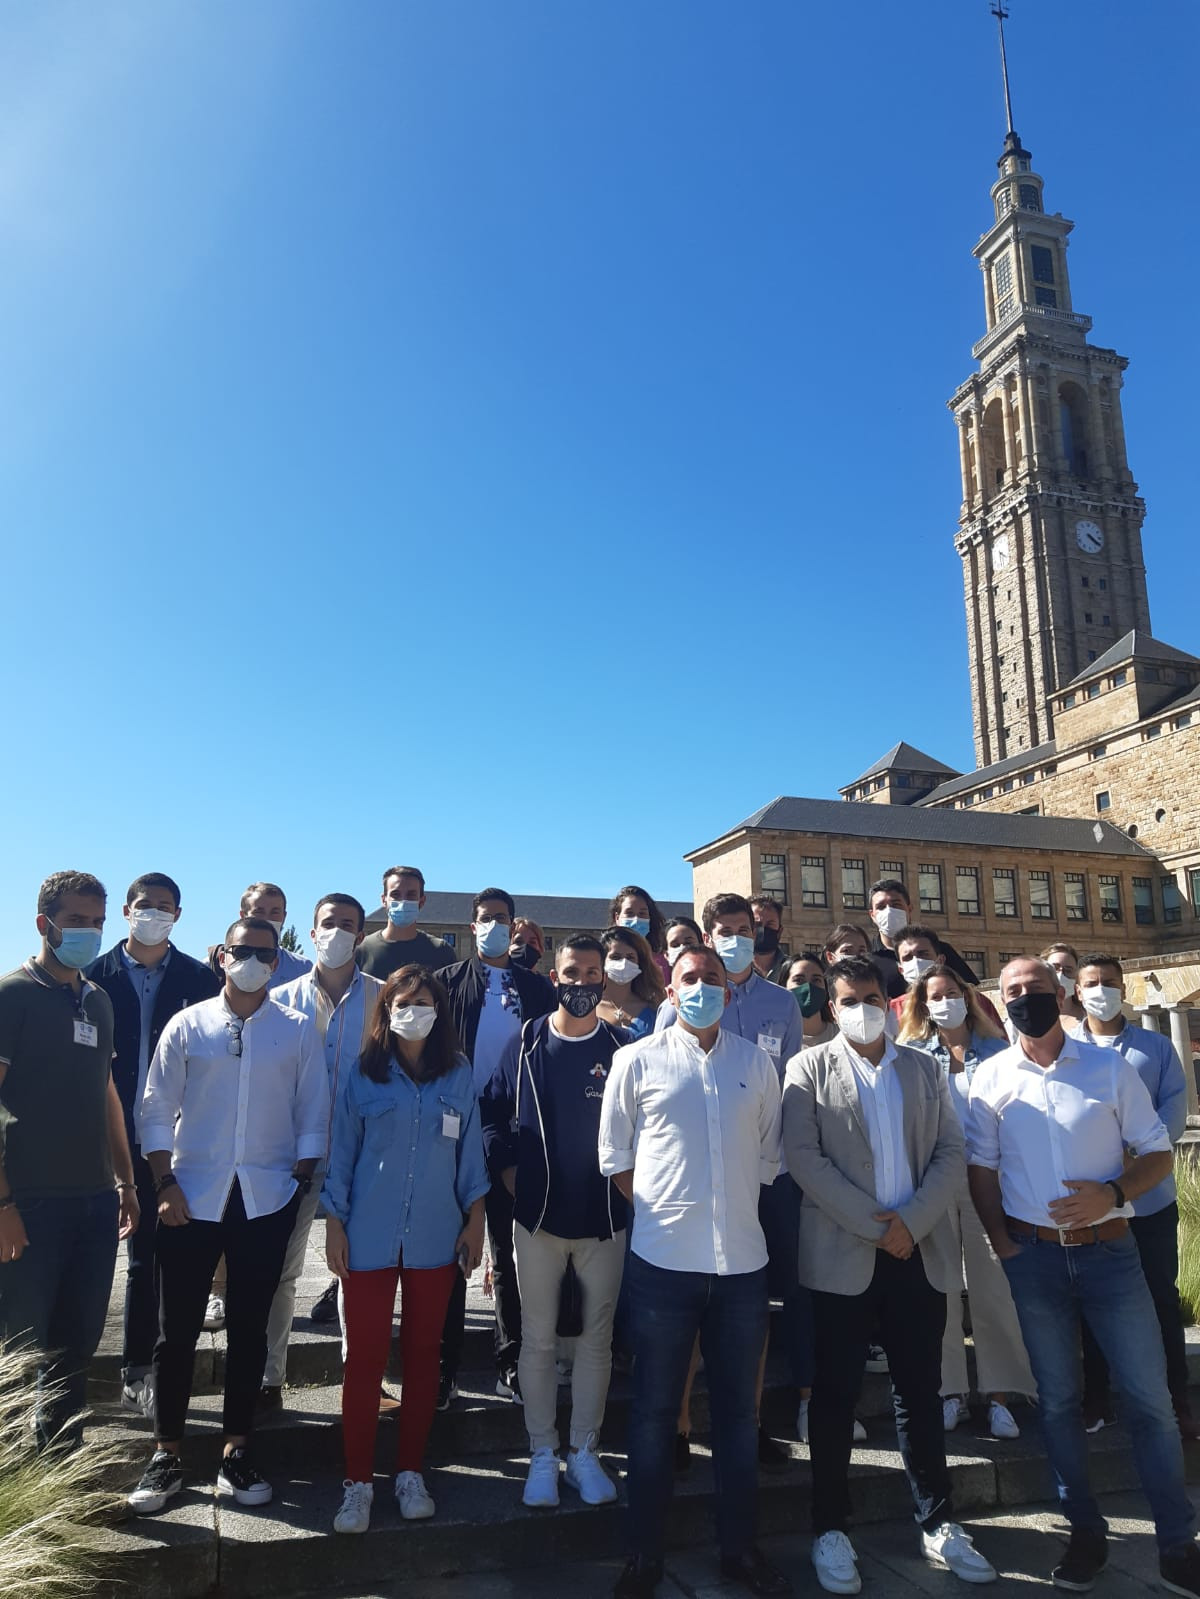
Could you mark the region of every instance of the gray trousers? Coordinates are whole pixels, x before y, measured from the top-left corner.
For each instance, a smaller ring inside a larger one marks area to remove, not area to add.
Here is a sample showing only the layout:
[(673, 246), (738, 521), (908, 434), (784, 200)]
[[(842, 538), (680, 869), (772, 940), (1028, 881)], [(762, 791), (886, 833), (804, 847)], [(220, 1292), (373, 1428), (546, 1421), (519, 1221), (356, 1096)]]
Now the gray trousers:
[(264, 1386), (281, 1386), (285, 1383), (287, 1350), (293, 1321), (297, 1282), (302, 1274), (310, 1232), (316, 1215), (324, 1173), (319, 1170), (314, 1174), (310, 1193), (301, 1196), (279, 1283), (272, 1300), (267, 1331), (268, 1354), (263, 1380)]

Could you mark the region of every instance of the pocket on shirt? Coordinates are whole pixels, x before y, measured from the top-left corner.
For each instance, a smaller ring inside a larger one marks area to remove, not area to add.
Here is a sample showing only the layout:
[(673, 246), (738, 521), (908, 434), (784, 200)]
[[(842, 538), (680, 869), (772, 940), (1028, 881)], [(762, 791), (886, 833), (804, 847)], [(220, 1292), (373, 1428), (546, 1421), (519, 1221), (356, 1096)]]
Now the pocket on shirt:
[(382, 1153), (390, 1150), (395, 1141), (396, 1107), (393, 1102), (379, 1101), (360, 1107), (364, 1123), (364, 1147)]

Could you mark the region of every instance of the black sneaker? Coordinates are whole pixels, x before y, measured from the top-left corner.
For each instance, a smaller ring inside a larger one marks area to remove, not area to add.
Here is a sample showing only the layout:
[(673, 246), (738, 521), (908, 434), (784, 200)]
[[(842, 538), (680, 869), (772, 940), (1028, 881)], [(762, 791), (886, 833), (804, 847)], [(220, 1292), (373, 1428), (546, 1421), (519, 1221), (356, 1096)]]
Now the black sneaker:
[(257, 1506), (270, 1502), (272, 1498), (272, 1488), (255, 1469), (244, 1446), (238, 1446), (224, 1456), (217, 1478), (217, 1493), (222, 1494), (231, 1494), (240, 1505)]
[(164, 1449), (157, 1449), (136, 1487), (127, 1497), (127, 1503), (134, 1512), (140, 1514), (152, 1514), (161, 1510), (171, 1496), (180, 1491), (183, 1481), (183, 1469), (178, 1456)]
[(688, 1433), (677, 1433), (674, 1448), (674, 1470), (676, 1474), (686, 1474), (690, 1469), (691, 1462), (690, 1439)]
[(311, 1322), (319, 1325), (339, 1322), (337, 1306), (339, 1282), (336, 1277), (314, 1303), (309, 1318)]
[[(1051, 1581), (1055, 1587), (1074, 1592), (1087, 1592), (1093, 1587), (1096, 1576), (1105, 1566), (1107, 1559), (1107, 1542), (1105, 1534), (1089, 1529), (1076, 1528), (1072, 1530), (1067, 1548), (1062, 1558), (1051, 1571)], [(1200, 1592), (1200, 1590), (1183, 1590), (1189, 1592)]]
[(640, 1557), (634, 1557), (628, 1560), (613, 1590), (613, 1599), (652, 1599), (656, 1588), (663, 1576), (663, 1561), (646, 1561)]
[(455, 1377), (451, 1374), (443, 1371), (440, 1378), (436, 1409), (440, 1412), (448, 1411), (453, 1400), (458, 1397), (458, 1390)]
[(1160, 1579), (1163, 1587), (1174, 1593), (1186, 1596), (1190, 1599), (1200, 1594), (1200, 1549), (1194, 1541), (1164, 1553), (1160, 1558)]
[(497, 1396), (519, 1405), (524, 1404), (520, 1388), (517, 1369), (513, 1367), (505, 1370), (497, 1380), (495, 1391)]
[(758, 1430), (757, 1457), (760, 1468), (769, 1472), (783, 1470), (791, 1465), (791, 1458), (787, 1451), (760, 1425)]
[(260, 1413), (274, 1411), (282, 1408), (282, 1386), (264, 1384), (260, 1389), (256, 1402), (256, 1410)]
[(780, 1571), (771, 1565), (757, 1547), (752, 1547), (739, 1557), (722, 1557), (720, 1565), (721, 1574), (724, 1579), (738, 1583), (757, 1596), (777, 1596), (792, 1595), (793, 1589), (790, 1580)]

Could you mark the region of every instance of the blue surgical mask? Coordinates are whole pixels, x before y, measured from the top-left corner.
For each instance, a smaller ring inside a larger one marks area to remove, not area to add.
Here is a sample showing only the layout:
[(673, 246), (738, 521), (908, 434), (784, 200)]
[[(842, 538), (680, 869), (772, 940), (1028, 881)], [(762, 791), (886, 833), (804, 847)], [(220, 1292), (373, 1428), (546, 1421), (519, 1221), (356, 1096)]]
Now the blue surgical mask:
[(387, 914), (389, 922), (394, 926), (402, 928), (413, 925), (418, 919), (420, 908), (418, 901), (406, 900), (397, 901), (391, 900), (387, 906)]
[(55, 923), (47, 917), (50, 927), (61, 934), (61, 943), (56, 947), (52, 947), (53, 957), (64, 967), (81, 971), (99, 956), (102, 936), (101, 931), (93, 928), (78, 928), (58, 929)]
[(754, 938), (739, 935), (713, 935), (713, 946), (730, 973), (739, 976), (752, 963), (754, 952)]
[(475, 931), (475, 940), (479, 954), (494, 957), (506, 954), (509, 948), (511, 933), (510, 924), (494, 921), (485, 921), (477, 923)]
[(624, 916), (617, 919), (616, 925), (631, 929), (644, 938), (648, 938), (650, 930), (650, 923), (648, 918)]
[(690, 1026), (700, 1029), (710, 1027), (720, 1020), (725, 1007), (726, 990), (724, 986), (702, 982), (685, 985), (677, 995), (677, 1012), (680, 1018)]

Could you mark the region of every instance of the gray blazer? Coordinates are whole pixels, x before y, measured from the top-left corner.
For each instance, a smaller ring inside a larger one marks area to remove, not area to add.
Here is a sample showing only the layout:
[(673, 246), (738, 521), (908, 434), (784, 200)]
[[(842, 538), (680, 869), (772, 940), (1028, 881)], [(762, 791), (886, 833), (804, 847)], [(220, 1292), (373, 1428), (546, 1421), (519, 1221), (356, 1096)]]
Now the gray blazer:
[[(872, 1218), (882, 1207), (876, 1199), (872, 1150), (848, 1053), (850, 1048), (841, 1038), (802, 1050), (787, 1063), (783, 1094), (783, 1148), (788, 1171), (801, 1190), (799, 1273), (801, 1283), (815, 1290), (851, 1295), (866, 1291), (874, 1273), (878, 1242), (887, 1227)], [(961, 1285), (961, 1261), (948, 1211), (965, 1183), (964, 1139), (943, 1072), (932, 1055), (898, 1044), (894, 1069), (901, 1084), (904, 1110), (903, 1137), (916, 1187), (913, 1198), (897, 1210), (914, 1238), (930, 1285), (942, 1293)]]

